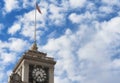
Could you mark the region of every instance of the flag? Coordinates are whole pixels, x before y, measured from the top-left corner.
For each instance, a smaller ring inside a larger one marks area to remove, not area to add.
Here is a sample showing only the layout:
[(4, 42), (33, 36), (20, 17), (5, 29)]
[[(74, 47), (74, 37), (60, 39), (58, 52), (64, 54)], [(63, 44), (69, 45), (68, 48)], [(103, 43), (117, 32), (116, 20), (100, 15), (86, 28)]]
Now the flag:
[(37, 3), (36, 4), (36, 8), (41, 15), (42, 13)]

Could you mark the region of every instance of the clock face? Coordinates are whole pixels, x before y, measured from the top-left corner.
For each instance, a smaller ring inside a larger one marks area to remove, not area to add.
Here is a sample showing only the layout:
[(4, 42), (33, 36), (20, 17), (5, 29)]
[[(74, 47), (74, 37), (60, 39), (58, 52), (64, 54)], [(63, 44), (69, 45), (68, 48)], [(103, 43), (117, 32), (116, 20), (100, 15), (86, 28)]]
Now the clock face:
[(33, 79), (38, 82), (44, 82), (45, 81), (47, 77), (46, 73), (44, 69), (40, 67), (36, 67), (38, 68), (34, 68), (32, 72)]

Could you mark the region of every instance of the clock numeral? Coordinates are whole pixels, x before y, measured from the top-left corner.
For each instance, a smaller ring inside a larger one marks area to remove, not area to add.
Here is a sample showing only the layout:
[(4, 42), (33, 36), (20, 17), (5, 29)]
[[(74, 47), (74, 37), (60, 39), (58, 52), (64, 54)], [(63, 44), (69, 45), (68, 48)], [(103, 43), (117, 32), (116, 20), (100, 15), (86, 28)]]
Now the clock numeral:
[(36, 67), (38, 68), (33, 69), (32, 75), (34, 80), (36, 80), (38, 82), (44, 82), (47, 77), (46, 78), (46, 73), (44, 69), (40, 68)]

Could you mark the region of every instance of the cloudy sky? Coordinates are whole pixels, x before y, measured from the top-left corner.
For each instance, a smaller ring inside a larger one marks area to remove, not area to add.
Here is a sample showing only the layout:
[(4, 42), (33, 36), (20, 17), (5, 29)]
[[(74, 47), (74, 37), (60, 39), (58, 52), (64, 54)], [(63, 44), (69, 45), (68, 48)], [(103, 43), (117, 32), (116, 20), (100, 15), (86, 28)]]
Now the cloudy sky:
[[(38, 5), (41, 7), (42, 15), (37, 12), (37, 43), (40, 51), (47, 53), (47, 56), (54, 57), (57, 62), (55, 66), (55, 83), (120, 83), (120, 0), (38, 0)], [(22, 55), (26, 51), (30, 48), (33, 42), (34, 19), (35, 7), (35, 0), (0, 0), (0, 6), (1, 10), (0, 13), (0, 83), (7, 83), (8, 77), (15, 65), (18, 60)]]

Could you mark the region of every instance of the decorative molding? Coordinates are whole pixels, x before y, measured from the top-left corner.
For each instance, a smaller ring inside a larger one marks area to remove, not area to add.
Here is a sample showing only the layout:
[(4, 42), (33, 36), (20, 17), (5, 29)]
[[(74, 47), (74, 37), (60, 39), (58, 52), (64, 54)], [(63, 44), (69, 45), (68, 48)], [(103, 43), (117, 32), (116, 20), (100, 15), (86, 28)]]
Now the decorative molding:
[(13, 71), (14, 73), (19, 66), (24, 60), (29, 60), (41, 62), (54, 65), (56, 64), (56, 61), (54, 61), (54, 58), (49, 57), (45, 56), (48, 54), (42, 52), (29, 50), (26, 52), (25, 52), (16, 65)]

